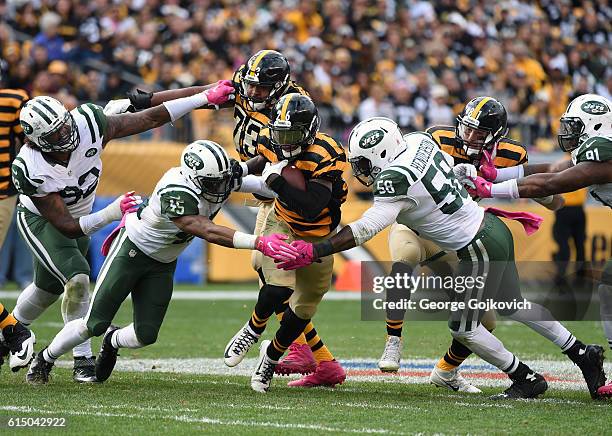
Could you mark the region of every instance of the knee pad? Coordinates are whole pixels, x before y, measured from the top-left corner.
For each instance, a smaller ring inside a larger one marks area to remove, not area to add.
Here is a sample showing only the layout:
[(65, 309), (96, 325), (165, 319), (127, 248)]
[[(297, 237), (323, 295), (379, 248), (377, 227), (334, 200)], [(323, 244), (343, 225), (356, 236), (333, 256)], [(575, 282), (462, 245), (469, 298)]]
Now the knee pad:
[(159, 328), (155, 326), (147, 324), (140, 324), (135, 326), (135, 330), (136, 336), (139, 342), (143, 345), (150, 345), (156, 342), (158, 336)]
[(88, 275), (83, 274), (77, 274), (69, 280), (64, 287), (65, 291), (64, 298), (72, 302), (80, 302), (89, 300), (89, 287), (90, 283)]
[(487, 311), (487, 313), (486, 311), (481, 320), (481, 324), (489, 331), (493, 331), (496, 327), (496, 318), (495, 311), (491, 310)]
[(290, 306), (293, 311), (299, 318), (304, 319), (312, 319), (316, 313), (318, 305), (318, 303), (311, 302), (309, 303), (298, 303), (292, 306)]
[(261, 288), (257, 304), (261, 309), (265, 308), (262, 312), (270, 313), (281, 311), (283, 307), (287, 307), (285, 303), (293, 293), (292, 289), (285, 287), (266, 284)]

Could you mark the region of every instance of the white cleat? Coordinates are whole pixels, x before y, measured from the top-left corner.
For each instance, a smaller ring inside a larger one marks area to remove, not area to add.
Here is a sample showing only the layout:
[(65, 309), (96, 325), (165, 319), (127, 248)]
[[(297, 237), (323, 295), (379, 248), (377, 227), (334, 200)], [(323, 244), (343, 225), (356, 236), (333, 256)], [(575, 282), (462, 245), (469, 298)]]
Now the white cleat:
[(260, 336), (251, 330), (247, 322), (233, 337), (226, 346), (224, 354), (224, 362), (229, 367), (233, 367), (239, 364), (244, 358), (249, 350), (258, 340)]
[(388, 336), (382, 356), (378, 363), (379, 369), (383, 372), (397, 372), (400, 367), (401, 358), (401, 354), (403, 346), (401, 338), (396, 336)]
[(443, 387), (457, 392), (474, 393), (481, 393), (482, 391), (478, 388), (470, 383), (459, 373), (458, 368), (454, 368), (453, 370), (447, 371), (441, 369), (435, 366), (430, 376), (430, 383), (439, 387)]
[(269, 389), (274, 373), (275, 368), (278, 362), (270, 359), (267, 355), (267, 350), (271, 343), (270, 339), (261, 343), (259, 358), (256, 365), (256, 368), (251, 378), (251, 386), (254, 391), (262, 393), (266, 393)]
[(12, 371), (16, 372), (23, 368), (27, 367), (34, 358), (34, 344), (36, 343), (36, 339), (34, 333), (19, 322), (16, 325), (5, 327), (3, 331), (4, 338), (7, 345), (10, 350), (9, 365)]

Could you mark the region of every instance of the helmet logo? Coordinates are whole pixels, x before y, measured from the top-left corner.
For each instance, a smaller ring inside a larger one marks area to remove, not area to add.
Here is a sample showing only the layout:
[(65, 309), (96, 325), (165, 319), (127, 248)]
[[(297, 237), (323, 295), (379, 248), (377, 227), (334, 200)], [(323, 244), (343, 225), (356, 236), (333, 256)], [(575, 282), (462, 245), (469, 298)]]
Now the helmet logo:
[(601, 102), (591, 100), (585, 102), (581, 105), (581, 109), (585, 112), (592, 115), (600, 115), (605, 113), (610, 112), (610, 108), (605, 104)]
[(196, 171), (200, 170), (204, 168), (204, 164), (202, 160), (199, 156), (192, 152), (190, 152), (185, 154), (184, 159), (185, 164), (190, 168), (195, 171)]
[(22, 127), (26, 135), (29, 135), (33, 133), (33, 127), (28, 123), (26, 121), (20, 120), (21, 127)]
[(359, 147), (365, 149), (371, 148), (375, 146), (381, 142), (384, 136), (385, 132), (380, 129), (376, 129), (368, 132), (363, 135), (359, 142)]

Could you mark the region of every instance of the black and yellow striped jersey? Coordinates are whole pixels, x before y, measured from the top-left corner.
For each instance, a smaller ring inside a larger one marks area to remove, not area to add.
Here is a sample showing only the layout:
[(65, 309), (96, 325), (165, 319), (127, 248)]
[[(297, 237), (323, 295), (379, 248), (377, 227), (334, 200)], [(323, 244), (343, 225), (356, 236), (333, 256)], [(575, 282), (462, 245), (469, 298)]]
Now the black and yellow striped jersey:
[[(234, 104), (234, 118), (236, 123), (233, 133), (234, 145), (242, 162), (257, 156), (257, 144), (259, 132), (267, 126), (272, 108), (255, 111), (251, 109), (249, 104), (242, 97), (239, 93), (236, 93)], [(294, 93), (308, 94), (305, 90), (291, 80), (285, 94)], [(232, 81), (235, 87), (239, 89), (243, 69), (247, 67), (243, 64), (234, 74)]]
[[(473, 163), (467, 156), (464, 150), (456, 139), (456, 132), (455, 127), (449, 126), (432, 126), (426, 130), (434, 139), (441, 149), (452, 156), (455, 164), (464, 163)], [(528, 159), (526, 148), (521, 143), (506, 137), (502, 137), (498, 143), (494, 163), (496, 167), (500, 168), (516, 166), (526, 164)]]
[[(314, 143), (307, 148), (297, 159), (290, 163), (302, 171), (306, 181), (314, 179), (323, 179), (332, 182), (332, 194), (330, 202), (315, 219), (308, 220), (292, 210), (279, 198), (275, 199), (275, 214), (287, 223), (295, 234), (299, 236), (309, 236), (322, 237), (326, 236), (338, 226), (341, 217), (340, 206), (345, 202), (348, 191), (348, 187), (342, 176), (347, 164), (347, 158), (342, 146), (329, 136), (323, 133), (317, 133)], [(265, 128), (259, 133), (258, 153), (270, 162), (278, 162), (278, 157), (270, 141), (269, 129)]]
[(17, 191), (14, 186), (11, 179), (11, 164), (16, 155), (16, 140), (19, 139), (23, 144), (24, 140), (24, 133), (19, 121), (20, 110), (29, 98), (27, 94), (24, 90), (16, 89), (0, 89), (0, 199), (10, 196), (16, 195)]

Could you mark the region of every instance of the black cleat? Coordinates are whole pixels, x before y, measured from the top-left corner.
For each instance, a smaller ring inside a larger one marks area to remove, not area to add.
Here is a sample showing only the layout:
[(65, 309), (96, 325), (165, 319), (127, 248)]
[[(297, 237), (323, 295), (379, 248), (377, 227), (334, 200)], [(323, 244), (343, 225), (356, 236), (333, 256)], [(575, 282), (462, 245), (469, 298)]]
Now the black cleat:
[(49, 376), (54, 364), (46, 361), (43, 356), (44, 348), (35, 356), (26, 375), (26, 380), (28, 383), (38, 385), (43, 384), (47, 384), (49, 380)]
[(518, 378), (513, 377), (510, 374), (510, 377), (513, 382), (511, 386), (502, 393), (491, 396), (490, 399), (494, 400), (517, 399), (527, 399), (536, 398), (548, 389), (547, 383), (543, 376), (530, 370), (526, 375)]
[(117, 360), (118, 353), (118, 349), (112, 346), (111, 339), (113, 332), (120, 328), (112, 324), (107, 330), (102, 341), (102, 345), (95, 363), (95, 376), (98, 382), (105, 382), (111, 375)]
[(16, 372), (28, 366), (34, 357), (35, 353), (34, 351), (35, 337), (34, 333), (18, 321), (17, 324), (5, 327), (2, 331), (6, 344), (10, 351), (9, 365), (12, 371)]
[(578, 353), (578, 357), (573, 361), (581, 370), (592, 398), (596, 400), (599, 396), (597, 392), (600, 387), (605, 385), (606, 381), (606, 377), (603, 369), (604, 351), (603, 347), (596, 345), (586, 345), (585, 347), (580, 349)]
[(95, 375), (95, 357), (74, 357), (73, 378), (75, 382), (82, 383), (94, 383), (98, 381)]

